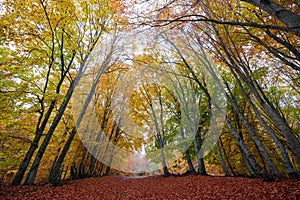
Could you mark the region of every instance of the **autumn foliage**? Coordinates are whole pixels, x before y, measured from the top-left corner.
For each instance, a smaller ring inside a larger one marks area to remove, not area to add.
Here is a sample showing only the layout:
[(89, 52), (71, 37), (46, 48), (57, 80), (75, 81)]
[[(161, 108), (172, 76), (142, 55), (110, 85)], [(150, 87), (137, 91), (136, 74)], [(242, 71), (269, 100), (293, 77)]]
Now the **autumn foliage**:
[(1, 186), (0, 198), (15, 199), (27, 198), (54, 199), (141, 199), (299, 199), (300, 155), (300, 28), (299, 0), (261, 0), (179, 1), (73, 0), (56, 1), (52, 0), (1, 0), (0, 6), (0, 185), (13, 185), (17, 187)]

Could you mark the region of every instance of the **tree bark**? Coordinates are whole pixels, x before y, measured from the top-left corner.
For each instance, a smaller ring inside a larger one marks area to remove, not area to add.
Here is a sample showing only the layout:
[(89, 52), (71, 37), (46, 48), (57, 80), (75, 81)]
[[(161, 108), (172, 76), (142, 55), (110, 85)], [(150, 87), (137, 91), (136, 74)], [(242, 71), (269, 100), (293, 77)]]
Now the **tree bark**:
[(277, 148), (278, 148), (283, 159), (283, 163), (286, 169), (286, 171), (288, 175), (290, 178), (294, 178), (299, 176), (294, 169), (292, 165), (288, 154), (285, 148), (281, 142), (269, 126), (263, 118), (258, 109), (254, 104), (250, 97), (249, 96), (246, 92), (241, 83), (235, 72), (231, 70), (242, 92), (246, 98), (246, 99), (250, 105), (257, 117), (260, 122), (274, 142)]
[(267, 13), (281, 21), (281, 22), (285, 24), (290, 28), (295, 29), (300, 36), (300, 15), (291, 11), (284, 7), (283, 7), (271, 0), (240, 0), (249, 3), (267, 12)]
[(202, 151), (199, 150), (199, 145), (197, 141), (196, 136), (194, 138), (194, 145), (197, 161), (198, 166), (197, 173), (201, 175), (207, 175), (206, 168), (205, 170), (204, 160), (202, 156), (201, 155)]
[[(92, 177), (94, 174), (94, 167), (96, 163), (96, 160), (93, 155), (97, 154), (96, 153), (97, 147), (94, 146), (92, 149), (92, 151), (90, 161), (88, 173), (88, 177)], [(99, 142), (101, 138), (103, 129), (103, 126), (100, 131), (98, 133), (96, 138), (96, 142)]]
[(223, 158), (221, 151), (220, 145), (218, 141), (217, 142), (216, 146), (217, 144), (217, 150), (220, 162), (223, 170), (225, 174), (225, 176), (230, 176), (229, 171), (228, 171)]
[(31, 144), (29, 149), (26, 154), (22, 162), (21, 163), (19, 168), (13, 180), (12, 185), (14, 185), (16, 186), (21, 184), (22, 180), (30, 162), (35, 151), (38, 147), (38, 144), (49, 119), (52, 112), (55, 106), (56, 101), (51, 101), (51, 103), (49, 107), (41, 125), (41, 126), (37, 128), (35, 136)]
[[(230, 94), (230, 96), (228, 95), (224, 89), (222, 89), (225, 94), (227, 99), (233, 107), (238, 116), (243, 122), (246, 128), (250, 134), (259, 151), (260, 152), (270, 171), (271, 176), (279, 176), (277, 169), (270, 157), (267, 151), (262, 143), (255, 133), (253, 129), (248, 121), (244, 116), (242, 112), (241, 112), (239, 108), (236, 104), (233, 99), (233, 95), (227, 83), (225, 83), (226, 87)], [(220, 83), (220, 87), (222, 87)]]
[[(65, 157), (69, 149), (77, 131), (77, 126), (78, 128), (86, 112), (88, 106), (95, 92), (95, 90), (99, 82), (101, 76), (104, 72), (111, 60), (113, 52), (114, 52), (114, 47), (116, 40), (116, 35), (110, 47), (110, 50), (106, 58), (103, 63), (102, 63), (99, 71), (98, 71), (94, 81), (88, 94), (85, 101), (82, 109), (80, 113), (76, 122), (76, 124), (73, 128), (61, 153), (55, 165), (55, 169), (50, 177), (52, 177), (51, 180), (49, 178), (49, 182), (54, 184), (55, 185), (60, 183), (60, 178), (56, 173), (60, 170)], [(86, 56), (80, 67), (80, 72), (78, 72), (74, 81), (75, 83), (74, 87), (81, 78), (83, 69), (84, 68), (88, 58), (88, 56)]]
[(220, 137), (218, 141), (220, 142), (218, 143), (220, 146), (220, 150), (224, 149), (223, 150), (224, 154), (223, 152), (226, 162), (228, 163), (229, 169), (230, 169), (232, 174), (234, 175), (232, 176), (236, 176), (236, 175), (235, 171), (234, 171), (232, 166), (229, 160), (223, 145), (221, 138)]
[[(298, 170), (300, 170), (300, 144), (295, 136), (292, 132), (291, 129), (283, 118), (274, 108), (262, 90), (258, 91), (253, 80), (252, 79), (249, 73), (249, 71), (247, 67), (243, 66), (243, 64), (237, 64), (231, 55), (221, 37), (219, 33), (219, 32), (214, 25), (212, 25), (213, 29), (214, 29), (215, 33), (219, 39), (220, 45), (224, 51), (229, 62), (225, 62), (231, 70), (235, 71), (241, 78), (253, 94), (257, 100), (259, 104), (268, 115), (275, 123), (281, 131), (283, 134), (286, 140), (288, 145), (292, 152), (295, 157), (297, 165)], [(241, 70), (241, 67), (245, 72), (244, 74)]]
[(40, 162), (48, 145), (53, 134), (66, 108), (73, 93), (75, 86), (76, 81), (72, 81), (70, 88), (68, 90), (65, 98), (59, 109), (58, 113), (55, 117), (41, 145), (38, 151), (34, 161), (31, 167), (28, 175), (26, 180), (24, 184), (26, 185), (30, 185), (33, 184), (37, 173)]
[(164, 176), (166, 177), (170, 175), (170, 174), (168, 170), (165, 158), (164, 150), (164, 146), (162, 141), (161, 140), (157, 142), (159, 142), (159, 143), (161, 155), (161, 159), (163, 170)]
[(286, 121), (282, 118), (278, 112), (273, 109), (264, 102), (256, 89), (253, 85), (253, 84), (248, 81), (247, 80), (248, 83), (247, 84), (251, 90), (254, 94), (254, 95), (259, 102), (263, 109), (267, 112), (270, 117), (275, 123), (281, 131), (283, 134), (287, 142), (287, 143), (291, 150), (296, 160), (298, 171), (300, 170), (300, 144), (288, 125), (287, 125)]
[[(105, 106), (104, 114), (101, 122), (100, 129), (96, 137), (96, 142), (100, 142), (100, 140), (103, 134), (103, 131), (107, 122), (108, 118), (107, 117), (108, 112), (107, 109), (109, 109), (110, 102), (106, 108)], [(88, 174), (89, 177), (93, 176), (94, 168), (96, 161), (96, 160), (93, 155), (97, 154), (96, 153), (97, 148), (96, 145), (92, 148), (92, 153), (90, 163)], [(109, 97), (107, 101), (111, 101), (109, 99)], [(98, 173), (94, 174), (97, 176), (96, 174)]]
[(191, 159), (190, 156), (189, 150), (187, 149), (185, 153), (188, 165), (188, 172), (196, 172), (195, 168), (194, 167)]

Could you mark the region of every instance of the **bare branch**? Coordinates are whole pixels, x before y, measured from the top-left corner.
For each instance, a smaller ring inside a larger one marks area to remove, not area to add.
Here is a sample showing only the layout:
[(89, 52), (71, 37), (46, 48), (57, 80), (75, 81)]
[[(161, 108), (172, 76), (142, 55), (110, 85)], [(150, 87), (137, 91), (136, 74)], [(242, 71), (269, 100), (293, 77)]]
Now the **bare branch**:
[(260, 24), (251, 22), (228, 21), (222, 21), (214, 19), (208, 18), (206, 16), (202, 15), (185, 15), (173, 19), (159, 20), (154, 20), (150, 22), (145, 22), (144, 25), (149, 25), (154, 27), (158, 27), (170, 25), (170, 24), (178, 22), (184, 23), (185, 22), (209, 22), (217, 24), (228, 25), (246, 27), (252, 27), (266, 29), (271, 29), (284, 31), (293, 33), (300, 36), (300, 31), (297, 29), (284, 26), (280, 26), (264, 24)]

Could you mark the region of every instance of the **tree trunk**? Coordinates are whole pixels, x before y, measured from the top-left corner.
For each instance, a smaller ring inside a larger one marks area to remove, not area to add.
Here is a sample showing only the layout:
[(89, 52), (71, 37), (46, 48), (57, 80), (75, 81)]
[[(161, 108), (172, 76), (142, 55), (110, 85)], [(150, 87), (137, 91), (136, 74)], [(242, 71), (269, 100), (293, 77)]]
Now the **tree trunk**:
[(297, 31), (297, 34), (300, 35), (300, 15), (291, 11), (284, 7), (283, 7), (271, 0), (241, 0), (243, 1), (251, 4), (265, 11), (272, 16), (276, 18), (285, 24), (289, 27)]
[[(75, 78), (71, 83), (64, 100), (61, 105), (59, 109), (58, 113), (55, 117), (48, 131), (40, 148), (32, 165), (30, 169), (29, 173), (25, 182), (25, 184), (29, 185), (34, 183), (35, 176), (36, 176), (39, 165), (47, 146), (52, 136), (52, 135), (56, 128), (62, 116), (74, 91), (74, 89), (80, 79), (82, 75), (83, 70), (85, 66), (85, 64), (88, 58), (88, 56), (86, 56), (83, 61), (84, 62), (80, 63), (80, 67), (77, 73)], [(61, 81), (58, 85), (58, 90), (61, 85), (63, 85)], [(50, 116), (51, 112), (50, 114), (49, 112), (49, 118)]]
[[(300, 170), (300, 144), (295, 136), (292, 132), (290, 128), (280, 114), (275, 110), (270, 102), (262, 90), (260, 90), (261, 94), (259, 94), (254, 82), (249, 74), (249, 70), (245, 66), (236, 64), (236, 62), (235, 62), (223, 41), (218, 31), (214, 25), (212, 25), (213, 28), (215, 32), (219, 39), (220, 44), (225, 53), (227, 58), (230, 62), (225, 62), (231, 70), (234, 70), (241, 78), (245, 83), (252, 93), (253, 93), (259, 104), (268, 115), (275, 123), (281, 131), (283, 134), (286, 140), (288, 145), (292, 152), (295, 157), (297, 165), (298, 170)], [(248, 74), (246, 75), (241, 71), (241, 67)], [(269, 104), (265, 103), (266, 100)]]
[(197, 170), (198, 174), (203, 175), (207, 175), (206, 168), (205, 169), (204, 159), (202, 156), (199, 160), (199, 164), (200, 164), (198, 167), (198, 172)]
[(282, 132), (287, 142), (287, 143), (291, 150), (296, 160), (298, 171), (300, 170), (300, 144), (295, 136), (292, 132), (290, 128), (287, 124), (285, 120), (281, 117), (279, 113), (273, 109), (264, 102), (254, 86), (248, 81), (247, 82), (249, 87), (254, 94), (256, 98), (259, 102), (262, 107), (268, 114)]
[(244, 163), (248, 171), (249, 172), (251, 177), (256, 177), (257, 175), (257, 174), (250, 163), (247, 157), (243, 151), (241, 148), (242, 159), (243, 157)]
[[(40, 117), (39, 117), (35, 133), (35, 136), (32, 143), (23, 160), (21, 163), (17, 173), (13, 180), (12, 185), (20, 185), (30, 162), (34, 153), (37, 148), (42, 135), (49, 120), (52, 112), (55, 107), (57, 100), (52, 100), (46, 113), (44, 117), (43, 115), (44, 111), (44, 96), (43, 96), (40, 102), (43, 108)], [(67, 75), (74, 60), (76, 53), (73, 53), (73, 54), (69, 63), (66, 70), (63, 69), (61, 72), (61, 77), (56, 87), (56, 94), (60, 94), (61, 87)], [(52, 66), (54, 62), (54, 42), (52, 45), (52, 53), (51, 60), (49, 66), (48, 72), (46, 77), (47, 77), (43, 92), (45, 94), (49, 82), (49, 78)], [(61, 57), (62, 61), (64, 59), (64, 55), (62, 53)], [(63, 45), (63, 40), (62, 43)]]
[(109, 175), (110, 170), (111, 168), (110, 167), (112, 163), (113, 159), (114, 152), (115, 146), (113, 146), (112, 149), (112, 151), (110, 155), (109, 162), (106, 169), (105, 174), (105, 175)]
[(63, 178), (61, 179), (65, 180), (66, 178), (66, 176), (68, 171), (68, 167), (66, 167), (66, 169), (64, 171)]
[(224, 161), (223, 158), (221, 151), (219, 142), (217, 140), (217, 144), (215, 145), (217, 145), (217, 149), (220, 162), (222, 167), (225, 174), (225, 176), (230, 176), (229, 172), (228, 171)]
[(230, 170), (233, 175), (233, 176), (237, 176), (236, 175), (235, 171), (234, 171), (232, 166), (229, 160), (225, 150), (223, 146), (223, 144), (221, 139), (220, 137), (218, 141), (220, 142), (218, 143), (220, 146), (220, 151), (222, 148), (224, 153), (224, 157), (228, 164)]
[(96, 160), (93, 155), (92, 153), (90, 156), (90, 161), (89, 168), (88, 172), (87, 177), (93, 177), (94, 176), (94, 172), (93, 174), (94, 171), (94, 167), (96, 162)]
[[(88, 177), (92, 177), (93, 175), (94, 169), (95, 163), (96, 165), (96, 160), (93, 155), (97, 154), (96, 153), (97, 147), (94, 146), (92, 149), (92, 151), (90, 161), (89, 169), (88, 173)], [(99, 142), (101, 138), (102, 134), (103, 127), (102, 129), (101, 127), (101, 129), (98, 133), (96, 138), (96, 142)]]
[[(60, 180), (58, 176), (54, 173), (57, 173), (61, 167), (62, 164), (68, 151), (75, 136), (77, 128), (75, 127), (79, 127), (82, 120), (86, 112), (88, 106), (95, 92), (96, 87), (99, 83), (100, 78), (106, 68), (110, 62), (113, 51), (113, 46), (111, 46), (111, 50), (109, 54), (106, 58), (104, 62), (102, 64), (100, 70), (99, 70), (95, 79), (88, 94), (84, 103), (84, 105), (80, 113), (76, 122), (76, 124), (73, 128), (72, 132), (71, 132), (63, 149), (57, 161), (57, 163), (55, 167), (55, 170), (53, 170), (53, 174), (51, 180), (49, 180), (49, 182), (55, 184), (53, 185), (59, 184)], [(79, 80), (80, 76), (78, 79)]]
[[(279, 176), (277, 169), (275, 165), (271, 159), (267, 151), (262, 143), (255, 133), (249, 122), (244, 116), (244, 115), (240, 110), (236, 103), (235, 103), (233, 99), (233, 95), (227, 83), (225, 83), (226, 87), (229, 92), (230, 96), (229, 96), (223, 88), (222, 89), (225, 94), (227, 99), (233, 107), (238, 116), (243, 122), (245, 126), (252, 138), (257, 147), (261, 154), (266, 164), (270, 171), (271, 176)], [(222, 87), (220, 83), (220, 87)]]
[[(243, 157), (245, 160), (245, 164), (247, 164), (249, 160), (250, 168), (249, 166), (247, 167), (249, 171), (251, 176), (263, 175), (262, 169), (261, 168), (256, 162), (253, 156), (245, 144), (243, 140), (237, 133), (233, 128), (230, 122), (226, 116), (225, 121), (227, 125), (234, 137), (237, 141), (241, 149)], [(254, 171), (252, 169), (253, 167)]]
[[(185, 152), (185, 154), (189, 168), (188, 167), (188, 172), (196, 172), (196, 171), (191, 160), (190, 155), (188, 147)], [(183, 128), (184, 127), (180, 126), (180, 131), (182, 139), (184, 140), (185, 138), (183, 130)]]
[(253, 140), (257, 146), (268, 166), (268, 167), (274, 176), (278, 176), (278, 172), (276, 167), (270, 157), (268, 153), (259, 139), (256, 135), (248, 121), (244, 116), (237, 105), (234, 101), (229, 86), (225, 84), (227, 87), (228, 92), (229, 90), (229, 95), (225, 90), (225, 89), (222, 84), (221, 84), (219, 79), (215, 73), (214, 69), (208, 64), (206, 64), (206, 66), (209, 72), (212, 76), (214, 80), (215, 80), (221, 91), (222, 91), (226, 98), (234, 109), (238, 116), (243, 122), (245, 126), (250, 134)]
[(65, 110), (73, 93), (75, 86), (75, 85), (76, 82), (74, 80), (71, 84), (71, 85), (68, 90), (65, 98), (59, 109), (58, 113), (55, 117), (38, 151), (34, 161), (30, 169), (29, 173), (25, 182), (25, 185), (29, 185), (33, 184), (37, 173), (40, 162), (44, 154), (46, 149), (55, 130), (60, 121), (61, 117), (62, 117)]
[(53, 109), (54, 109), (56, 101), (51, 101), (51, 103), (49, 107), (41, 125), (39, 128), (37, 128), (35, 136), (32, 143), (31, 143), (30, 147), (21, 163), (19, 168), (13, 180), (12, 185), (14, 185), (16, 186), (21, 184), (22, 180), (34, 153), (38, 146), (38, 144), (49, 119)]
[(267, 132), (268, 134), (272, 139), (279, 150), (281, 155), (283, 159), (283, 163), (286, 169), (286, 171), (288, 175), (290, 178), (294, 178), (298, 177), (298, 175), (294, 169), (292, 165), (288, 154), (285, 148), (281, 142), (263, 118), (258, 109), (254, 104), (250, 97), (249, 96), (244, 89), (240, 81), (236, 75), (234, 71), (232, 71), (232, 72), (236, 79), (240, 88), (247, 100), (257, 117), (260, 122)]
[(185, 153), (188, 165), (188, 172), (196, 172), (195, 168), (194, 167), (191, 159), (190, 156), (189, 150), (187, 149)]
[(170, 175), (169, 171), (168, 170), (165, 158), (164, 150), (164, 146), (162, 141), (160, 140), (158, 141), (159, 143), (161, 155), (161, 159), (163, 170), (164, 176), (166, 177)]
[[(281, 131), (286, 139), (287, 143), (296, 159), (298, 170), (300, 170), (300, 144), (295, 136), (292, 132), (290, 128), (280, 114), (275, 110), (267, 97), (262, 90), (260, 90), (261, 94), (261, 96), (259, 93), (257, 89), (254, 84), (254, 82), (250, 76), (249, 75), (247, 76), (243, 73), (241, 71), (239, 67), (234, 61), (231, 57), (226, 47), (222, 41), (221, 42), (222, 48), (223, 48), (227, 55), (227, 57), (230, 61), (231, 65), (228, 66), (237, 73), (242, 79), (246, 84), (255, 97), (258, 101), (260, 105), (269, 116), (275, 123)], [(249, 71), (243, 66), (239, 66), (242, 67), (245, 71)], [(269, 105), (264, 101), (266, 100), (269, 104)]]
[(198, 166), (197, 173), (201, 175), (207, 175), (206, 169), (205, 168), (204, 161), (200, 154), (201, 154), (202, 151), (200, 151), (198, 146), (199, 146), (197, 141), (195, 136), (194, 139), (194, 146), (197, 160)]
[(98, 171), (98, 175), (101, 176), (102, 176), (103, 172), (104, 164), (102, 163), (100, 163), (100, 166)]

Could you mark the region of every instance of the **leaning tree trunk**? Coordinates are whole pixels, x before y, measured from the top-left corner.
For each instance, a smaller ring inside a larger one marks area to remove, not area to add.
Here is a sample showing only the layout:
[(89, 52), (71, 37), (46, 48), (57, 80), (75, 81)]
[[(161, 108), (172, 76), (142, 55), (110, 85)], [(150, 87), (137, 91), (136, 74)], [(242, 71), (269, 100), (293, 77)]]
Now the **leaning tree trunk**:
[[(262, 90), (258, 91), (256, 87), (254, 82), (249, 74), (249, 71), (246, 67), (242, 65), (238, 65), (232, 57), (221, 37), (218, 31), (214, 25), (212, 25), (213, 28), (217, 36), (218, 36), (220, 45), (224, 51), (229, 62), (225, 62), (231, 70), (235, 71), (241, 78), (253, 94), (257, 100), (259, 104), (268, 115), (274, 122), (283, 134), (289, 147), (291, 150), (296, 160), (296, 162), (298, 170), (300, 170), (300, 144), (288, 125), (281, 115), (278, 113), (272, 105), (267, 97)], [(241, 67), (246, 73), (247, 71), (247, 75), (241, 71)], [(266, 102), (267, 100), (268, 104)]]
[(51, 114), (53, 109), (54, 109), (56, 101), (51, 101), (51, 103), (47, 111), (42, 123), (40, 127), (37, 128), (35, 136), (31, 144), (29, 149), (26, 154), (22, 162), (21, 163), (19, 168), (13, 180), (12, 185), (20, 185), (30, 162), (34, 153), (38, 146), (38, 144), (46, 126)]
[(269, 106), (264, 102), (256, 89), (253, 84), (248, 81), (247, 80), (247, 84), (251, 90), (254, 94), (256, 98), (262, 107), (271, 118), (276, 124), (283, 134), (287, 142), (287, 143), (291, 150), (296, 160), (298, 171), (300, 171), (300, 144), (295, 136), (292, 132), (290, 127), (287, 125), (286, 121), (282, 118), (278, 112)]
[(113, 159), (114, 152), (115, 146), (113, 146), (111, 151), (112, 151), (110, 155), (109, 161), (105, 172), (105, 175), (109, 175), (109, 174), (111, 167), (111, 166)]
[(97, 176), (102, 176), (103, 172), (104, 164), (102, 163), (101, 162), (98, 170)]
[(162, 166), (163, 168), (163, 172), (165, 177), (169, 176), (170, 174), (168, 170), (165, 158), (164, 150), (164, 146), (162, 141), (160, 139), (158, 142), (160, 147), (161, 159)]
[[(18, 171), (13, 180), (12, 185), (20, 185), (31, 160), (36, 149), (37, 149), (39, 142), (46, 127), (48, 122), (57, 102), (57, 100), (53, 99), (55, 100), (52, 100), (49, 106), (45, 115), (46, 116), (43, 116), (44, 112), (44, 108), (42, 111), (39, 117), (35, 133), (35, 136), (30, 146), (30, 147), (25, 156), (19, 167)], [(59, 80), (59, 81), (56, 86), (56, 94), (59, 94), (64, 81), (74, 61), (76, 53), (73, 53), (71, 58), (66, 69), (61, 71), (62, 75)], [(44, 86), (43, 93), (45, 94), (47, 88), (49, 83), (49, 79), (52, 66), (54, 62), (54, 57), (52, 56), (50, 62), (49, 67), (46, 78), (46, 82)], [(40, 101), (40, 103), (43, 108), (44, 101), (45, 96), (44, 95)], [(52, 54), (53, 56), (54, 52), (54, 43), (52, 43)], [(63, 60), (65, 56), (61, 55), (61, 59)], [(63, 40), (62, 38), (62, 42), (63, 44)]]
[[(242, 156), (246, 159), (245, 162), (247, 164), (249, 160), (249, 162), (248, 169), (251, 175), (251, 176), (262, 175), (263, 175), (262, 169), (261, 168), (256, 162), (253, 156), (247, 147), (244, 142), (234, 129), (231, 124), (229, 120), (226, 115), (217, 103), (212, 99), (212, 103), (216, 108), (216, 109), (220, 111), (225, 118), (226, 119), (224, 119), (227, 126), (238, 143), (241, 149), (244, 156)], [(220, 87), (220, 83), (218, 78), (214, 72), (211, 66), (210, 67), (210, 62), (208, 61), (206, 57), (204, 57), (205, 61), (201, 60), (201, 61), (206, 68), (212, 76), (213, 78), (218, 84)], [(210, 97), (208, 92), (204, 87), (199, 81), (196, 81), (201, 88), (204, 88), (204, 90), (203, 90), (208, 97)], [(194, 78), (198, 78), (195, 75), (195, 73), (189, 68)], [(205, 56), (205, 54), (203, 48), (202, 50)], [(251, 168), (250, 166), (251, 164)]]
[(253, 168), (247, 157), (241, 148), (241, 154), (244, 161), (244, 163), (247, 169), (250, 174), (251, 177), (256, 177), (257, 175), (257, 174)]
[(55, 117), (41, 145), (38, 151), (34, 161), (30, 169), (29, 173), (25, 182), (25, 185), (29, 185), (33, 184), (37, 173), (40, 162), (44, 154), (47, 147), (54, 132), (62, 117), (72, 95), (75, 87), (75, 82), (74, 80), (71, 84), (70, 88), (68, 90), (65, 98), (59, 109), (58, 113)]
[[(279, 176), (277, 169), (275, 165), (271, 159), (267, 151), (262, 143), (255, 133), (252, 127), (249, 122), (244, 116), (237, 105), (231, 97), (227, 94), (225, 90), (222, 91), (225, 93), (226, 93), (226, 97), (227, 99), (233, 107), (238, 116), (243, 122), (245, 126), (252, 138), (262, 156), (266, 164), (270, 171), (270, 175), (273, 176)], [(233, 96), (229, 87), (227, 83), (225, 83), (226, 87), (232, 97)]]
[(237, 141), (241, 149), (243, 157), (245, 160), (245, 164), (247, 164), (249, 162), (250, 165), (248, 166), (247, 167), (249, 171), (251, 176), (263, 175), (263, 172), (261, 168), (256, 162), (252, 154), (249, 150), (245, 144), (243, 140), (234, 129), (231, 124), (228, 118), (226, 117), (225, 116), (225, 121), (229, 129), (234, 137)]
[(190, 155), (188, 148), (185, 152), (186, 157), (188, 165), (188, 172), (196, 172), (196, 171), (194, 167), (191, 159), (190, 156)]
[(55, 185), (59, 184), (60, 182), (60, 178), (59, 174), (57, 174), (61, 168), (62, 164), (69, 149), (77, 131), (77, 127), (79, 127), (82, 120), (90, 103), (95, 92), (96, 87), (99, 83), (100, 78), (109, 64), (111, 60), (114, 49), (113, 50), (114, 45), (112, 44), (110, 51), (105, 60), (102, 64), (93, 83), (84, 103), (82, 110), (81, 110), (75, 125), (67, 140), (67, 141), (58, 159), (51, 176), (50, 177), (49, 182), (54, 184)]
[(230, 175), (228, 171), (224, 161), (223, 158), (221, 151), (220, 145), (218, 141), (217, 142), (216, 146), (217, 144), (217, 150), (220, 162), (220, 163), (225, 174), (225, 176), (230, 176)]
[(300, 34), (300, 17), (299, 13), (295, 13), (288, 9), (284, 7), (283, 7), (271, 0), (240, 0), (249, 3), (265, 11), (272, 16), (276, 18), (285, 24), (290, 28), (295, 31), (299, 36)]
[(278, 172), (276, 167), (270, 157), (268, 153), (264, 147), (262, 143), (257, 136), (248, 121), (244, 116), (235, 102), (232, 97), (231, 91), (229, 87), (226, 82), (225, 84), (227, 87), (228, 92), (229, 90), (229, 94), (228, 94), (223, 86), (220, 81), (216, 74), (214, 69), (212, 67), (208, 62), (208, 60), (207, 59), (205, 64), (204, 62), (204, 66), (206, 67), (210, 74), (216, 82), (216, 83), (219, 87), (219, 88), (223, 93), (230, 104), (234, 109), (238, 116), (243, 122), (244, 124), (251, 136), (256, 145), (263, 156), (264, 159), (271, 173), (271, 175), (276, 176), (278, 176)]
[[(55, 117), (46, 135), (33, 163), (30, 169), (29, 173), (25, 182), (28, 185), (33, 184), (37, 173), (40, 162), (42, 158), (50, 140), (56, 128), (60, 121), (61, 117), (62, 117), (65, 110), (74, 91), (75, 87), (80, 79), (86, 63), (88, 59), (88, 56), (85, 56), (84, 60), (80, 63), (80, 67), (78, 71), (74, 80), (72, 81), (70, 86), (60, 107), (58, 111), (58, 113)], [(58, 84), (57, 88), (58, 92), (61, 85), (62, 85), (62, 81)]]
[(295, 178), (299, 176), (294, 169), (292, 165), (288, 154), (285, 148), (282, 143), (275, 134), (264, 119), (263, 118), (257, 107), (256, 107), (251, 99), (244, 89), (240, 81), (234, 71), (231, 70), (237, 81), (240, 88), (247, 100), (257, 117), (260, 122), (274, 142), (280, 153), (283, 159), (283, 163), (286, 169), (286, 171), (289, 177), (291, 178)]
[[(188, 165), (188, 172), (196, 172), (196, 171), (193, 165), (192, 161), (190, 157), (189, 149), (187, 148), (184, 154), (185, 154)], [(183, 128), (184, 127), (180, 126), (180, 131), (182, 139), (184, 140), (185, 138), (183, 130)]]
[[(224, 148), (221, 138), (219, 138), (218, 143), (220, 146), (219, 145), (220, 150), (223, 150), (224, 157), (232, 174), (234, 176), (236, 176), (236, 174), (231, 164), (229, 159), (228, 158), (227, 153), (226, 155), (226, 150)], [(222, 152), (221, 153), (222, 155)], [(226, 164), (225, 165), (226, 167)]]
[(225, 176), (230, 176), (230, 175), (227, 168), (222, 155), (221, 148), (219, 142), (221, 139), (219, 136), (217, 139), (217, 132), (214, 126), (215, 126), (215, 124), (213, 121), (213, 127), (212, 127), (215, 138), (217, 149), (218, 155), (220, 162), (221, 165), (224, 172)]
[[(108, 119), (107, 116), (108, 112), (107, 109), (109, 108), (105, 107), (105, 109), (103, 117), (101, 122), (100, 129), (96, 137), (96, 141), (97, 143), (100, 142), (101, 136), (102, 138), (104, 127), (105, 129), (105, 124), (106, 124)], [(95, 144), (93, 148), (92, 149), (92, 150), (89, 169), (88, 174), (89, 177), (93, 176), (94, 172), (94, 167), (96, 163), (96, 160), (93, 155), (95, 155), (97, 150), (97, 148)], [(96, 174), (98, 173), (94, 174), (97, 176)]]
[[(94, 174), (94, 167), (96, 163), (96, 160), (94, 156), (92, 155), (95, 155), (97, 150), (97, 148), (95, 144), (94, 147), (92, 149), (90, 160), (89, 168), (88, 173), (88, 177), (92, 177)], [(97, 143), (101, 141), (100, 140), (102, 135), (103, 128), (101, 128), (101, 129), (98, 133), (96, 139), (96, 141)]]
[(201, 155), (199, 162), (200, 165), (198, 167), (198, 172), (197, 170), (198, 174), (203, 175), (207, 175), (206, 168), (204, 163), (204, 159)]
[[(254, 82), (248, 72), (246, 75), (241, 71), (240, 66), (243, 70), (249, 72), (248, 71), (247, 67), (243, 66), (244, 65), (239, 66), (232, 58), (226, 47), (226, 46), (220, 38), (220, 43), (222, 47), (225, 52), (229, 62), (226, 63), (229, 67), (231, 71), (233, 71), (240, 76), (257, 100), (259, 104), (277, 126), (284, 136), (288, 145), (292, 152), (296, 160), (296, 162), (298, 170), (300, 170), (300, 144), (285, 120), (283, 118), (276, 110), (263, 91), (259, 88), (259, 91), (258, 90), (255, 85), (255, 84), (259, 87), (258, 85), (255, 81)], [(286, 159), (286, 164), (288, 163)]]
[[(252, 175), (264, 175), (262, 170), (260, 166), (259, 166), (251, 153), (247, 147), (244, 142), (237, 133), (232, 126), (229, 120), (226, 115), (217, 103), (212, 99), (211, 100), (212, 104), (220, 111), (225, 118), (225, 122), (232, 134), (238, 143), (242, 151), (249, 162), (251, 166), (254, 170)], [(184, 63), (186, 68), (187, 68), (196, 82), (199, 86), (204, 92), (210, 100), (210, 95), (206, 88), (203, 85), (198, 79), (198, 78), (194, 71), (188, 63), (180, 51), (174, 43), (167, 39), (167, 40), (176, 50), (176, 51)], [(200, 61), (208, 70), (211, 74), (211, 69), (210, 62), (206, 56), (204, 49), (200, 49), (203, 54), (204, 59), (200, 57)], [(220, 38), (220, 35), (218, 31), (214, 25), (212, 23), (212, 27), (218, 37)], [(220, 41), (222, 48), (226, 48), (222, 40), (220, 39), (222, 41)], [(218, 77), (212, 77), (217, 81), (218, 81)], [(194, 143), (197, 147), (198, 146), (195, 142), (195, 140), (194, 139)], [(195, 52), (197, 56), (199, 53)], [(227, 51), (226, 54), (228, 53)]]

